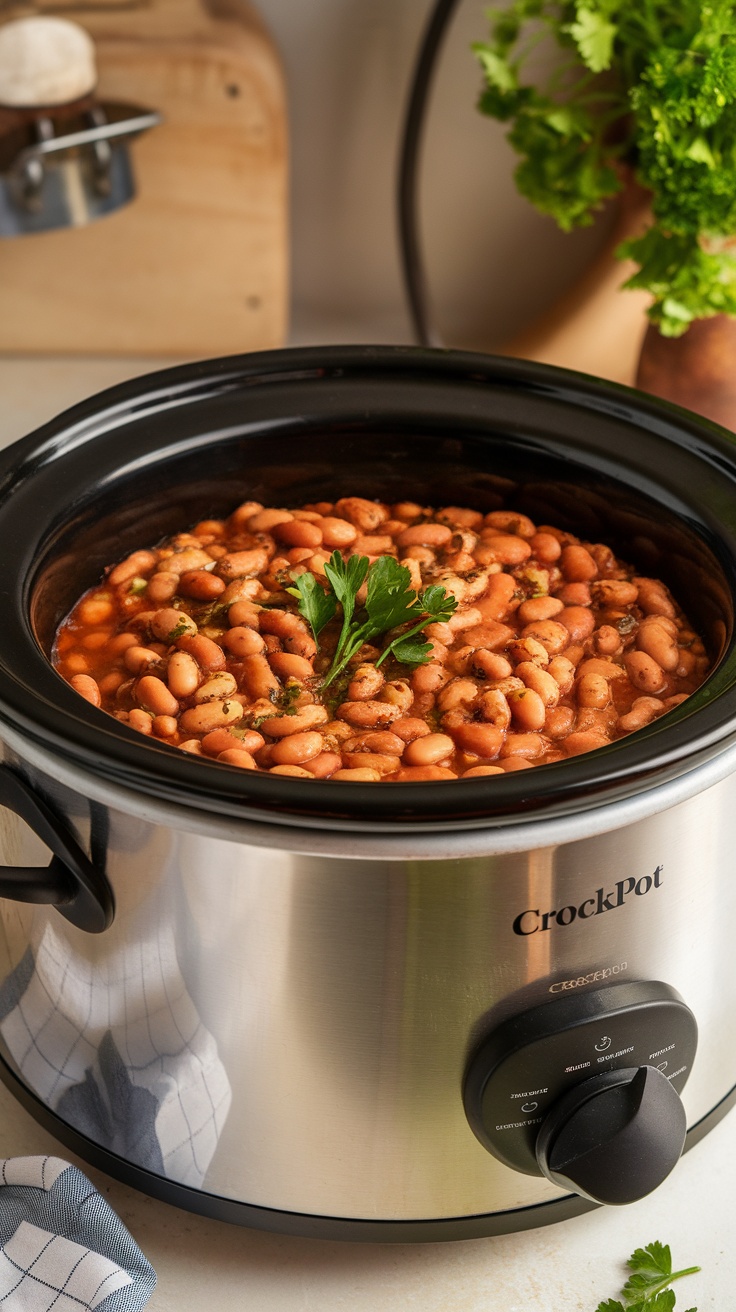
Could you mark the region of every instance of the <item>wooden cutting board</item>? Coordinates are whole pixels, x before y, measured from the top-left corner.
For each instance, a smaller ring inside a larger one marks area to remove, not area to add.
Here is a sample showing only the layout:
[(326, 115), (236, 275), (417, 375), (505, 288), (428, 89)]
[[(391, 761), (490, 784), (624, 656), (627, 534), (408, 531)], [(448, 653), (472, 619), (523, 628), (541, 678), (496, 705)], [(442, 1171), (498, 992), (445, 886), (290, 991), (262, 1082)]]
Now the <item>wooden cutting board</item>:
[(35, 13), (56, 14), (80, 23), (96, 42), (100, 99), (126, 101), (162, 111), (166, 121), (130, 146), (138, 188), (134, 202), (85, 227), (0, 240), (0, 351), (138, 355), (205, 356), (282, 346), (287, 318), (287, 146), (284, 82), (278, 56), (266, 31), (248, 0), (41, 0), (37, 3), (3, 5), (3, 20)]

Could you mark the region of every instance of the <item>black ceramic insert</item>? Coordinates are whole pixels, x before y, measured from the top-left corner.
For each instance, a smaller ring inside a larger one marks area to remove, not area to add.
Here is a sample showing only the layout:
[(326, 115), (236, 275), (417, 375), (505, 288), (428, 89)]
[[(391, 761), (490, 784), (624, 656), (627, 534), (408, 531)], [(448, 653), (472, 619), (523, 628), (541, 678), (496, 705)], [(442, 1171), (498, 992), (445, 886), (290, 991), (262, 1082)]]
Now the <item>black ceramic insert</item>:
[[(388, 829), (485, 827), (570, 813), (630, 795), (688, 771), (736, 739), (736, 654), (733, 647), (734, 583), (736, 576), (736, 461), (733, 435), (682, 410), (625, 388), (551, 368), (485, 356), (415, 349), (356, 347), (282, 351), (185, 366), (129, 382), (91, 399), (0, 454), (0, 539), (3, 543), (5, 604), (0, 636), (0, 722), (104, 779), (217, 813), (317, 827)], [(154, 542), (202, 517), (223, 515), (248, 496), (276, 506), (352, 494), (395, 500), (408, 497), (436, 505), (461, 504), (484, 510), (509, 506), (608, 544), (644, 574), (664, 578), (705, 637), (717, 666), (703, 687), (684, 704), (639, 732), (590, 755), (516, 774), (443, 783), (365, 785), (269, 777), (197, 759), (136, 734), (90, 706), (63, 682), (47, 661), (55, 628), (79, 595), (131, 549)]]

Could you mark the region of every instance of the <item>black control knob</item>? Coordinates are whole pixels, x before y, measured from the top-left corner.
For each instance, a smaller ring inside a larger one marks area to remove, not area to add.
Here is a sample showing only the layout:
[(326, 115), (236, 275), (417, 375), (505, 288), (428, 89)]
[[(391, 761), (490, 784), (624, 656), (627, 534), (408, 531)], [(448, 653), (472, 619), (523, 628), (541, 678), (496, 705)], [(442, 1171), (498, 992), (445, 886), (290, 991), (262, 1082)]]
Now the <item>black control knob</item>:
[(682, 1152), (686, 1126), (680, 1095), (691, 1072), (697, 1049), (697, 1026), (692, 1012), (672, 987), (659, 981), (632, 981), (571, 993), (511, 1015), (489, 1030), (470, 1054), (463, 1084), (464, 1105), (469, 1124), (481, 1144), (506, 1166), (532, 1176), (544, 1175), (559, 1187), (585, 1195), (595, 1202), (624, 1203), (643, 1197), (668, 1175)]
[(686, 1114), (680, 1097), (666, 1076), (653, 1066), (611, 1070), (594, 1076), (571, 1089), (552, 1106), (541, 1126), (536, 1142), (536, 1157), (541, 1171), (555, 1184), (601, 1203), (619, 1205), (636, 1201), (654, 1190), (670, 1173), (682, 1153), (686, 1131)]

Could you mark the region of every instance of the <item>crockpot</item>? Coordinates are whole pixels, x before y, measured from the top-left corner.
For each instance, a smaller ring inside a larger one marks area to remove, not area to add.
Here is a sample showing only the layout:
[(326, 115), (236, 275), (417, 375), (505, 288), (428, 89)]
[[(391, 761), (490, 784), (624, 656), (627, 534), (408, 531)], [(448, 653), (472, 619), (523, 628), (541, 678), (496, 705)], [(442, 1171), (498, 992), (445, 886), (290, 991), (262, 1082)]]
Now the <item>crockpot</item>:
[[(150, 1194), (217, 1218), (306, 1235), (393, 1240), (469, 1237), (546, 1224), (600, 1203), (623, 1204), (651, 1191), (736, 1099), (733, 851), (736, 846), (736, 657), (733, 634), (736, 563), (736, 464), (733, 436), (690, 414), (620, 386), (524, 362), (432, 350), (363, 347), (282, 351), (186, 366), (125, 383), (75, 408), (0, 455), (0, 537), (3, 543), (0, 707), (2, 834), (0, 953), (0, 1062), (3, 1079), (42, 1122), (83, 1157)], [(591, 754), (504, 776), (403, 784), (314, 781), (235, 770), (143, 738), (82, 700), (49, 664), (54, 630), (79, 595), (127, 552), (253, 498), (277, 507), (349, 495), (488, 509), (511, 507), (600, 542), (670, 586), (709, 648), (713, 672), (688, 700), (644, 729)]]

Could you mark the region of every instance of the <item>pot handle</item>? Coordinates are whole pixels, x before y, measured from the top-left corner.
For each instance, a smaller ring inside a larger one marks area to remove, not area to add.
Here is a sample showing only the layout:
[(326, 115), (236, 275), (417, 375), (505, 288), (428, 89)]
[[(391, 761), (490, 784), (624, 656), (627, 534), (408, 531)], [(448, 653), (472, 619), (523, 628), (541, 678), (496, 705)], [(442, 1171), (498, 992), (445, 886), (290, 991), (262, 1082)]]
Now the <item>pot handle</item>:
[(48, 867), (28, 867), (0, 866), (0, 897), (27, 903), (53, 905), (73, 925), (90, 933), (99, 933), (108, 928), (114, 918), (114, 900), (112, 890), (104, 873), (94, 865), (62, 822), (24, 779), (4, 765), (0, 765), (0, 806), (8, 808), (23, 819), (54, 855)]

